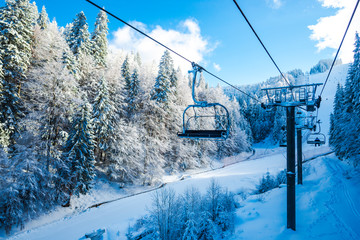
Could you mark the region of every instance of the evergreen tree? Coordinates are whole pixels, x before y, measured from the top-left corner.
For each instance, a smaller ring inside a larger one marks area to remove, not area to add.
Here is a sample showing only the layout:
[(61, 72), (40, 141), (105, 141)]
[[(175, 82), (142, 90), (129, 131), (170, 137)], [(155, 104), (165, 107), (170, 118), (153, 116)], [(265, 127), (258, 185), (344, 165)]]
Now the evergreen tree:
[(69, 169), (69, 181), (70, 179), (69, 190), (70, 194), (86, 194), (90, 189), (92, 185), (92, 182), (95, 176), (94, 167), (94, 157), (93, 150), (94, 146), (92, 128), (92, 121), (91, 123), (89, 104), (83, 104), (80, 108), (79, 115), (75, 116), (72, 123), (72, 127), (64, 149), (63, 157)]
[(134, 69), (133, 74), (131, 75), (129, 87), (127, 89), (126, 87), (127, 93), (127, 98), (126, 96), (125, 101), (127, 104), (127, 109), (128, 113), (130, 116), (132, 115), (138, 110), (139, 106), (140, 83), (139, 78), (138, 69)]
[(345, 99), (344, 91), (343, 87), (339, 84), (338, 83), (336, 93), (334, 98), (333, 111), (333, 112), (330, 117), (330, 132), (329, 141), (330, 145), (334, 148), (337, 155), (340, 159), (344, 157), (344, 155), (343, 148), (344, 150), (343, 142), (345, 138), (345, 136), (343, 131), (344, 125), (343, 127), (344, 113), (345, 115), (343, 108)]
[(71, 51), (64, 50), (62, 57), (62, 62), (66, 67), (66, 68), (69, 72), (71, 74), (76, 78), (74, 79), (79, 79), (79, 73), (78, 64), (76, 61), (75, 57)]
[(7, 130), (9, 134), (9, 145), (12, 146), (15, 144), (15, 135), (20, 132), (19, 127), (19, 123), (20, 119), (24, 116), (23, 111), (23, 104), (18, 96), (18, 92), (16, 88), (12, 82), (8, 82), (4, 81), (3, 83), (2, 100), (0, 108), (0, 123), (4, 126), (3, 128)]
[(34, 9), (28, 0), (14, 0), (16, 1), (7, 0), (5, 7), (1, 8), (0, 13), (0, 58), (2, 61), (2, 65), (4, 77), (3, 85), (2, 98), (0, 105), (1, 112), (0, 123), (5, 124), (4, 128), (10, 130), (10, 143), (11, 145), (15, 143), (15, 133), (19, 131), (18, 124), (22, 115), (22, 103), (20, 100), (19, 96), (21, 92), (21, 85), (26, 78), (25, 74), (30, 63), (33, 28), (33, 13)]
[(121, 67), (121, 75), (124, 80), (124, 86), (125, 90), (129, 92), (131, 88), (131, 78), (130, 67), (129, 58), (127, 55)]
[[(359, 71), (360, 67), (360, 37), (356, 32), (354, 55), (354, 61), (349, 68), (344, 90), (344, 97), (342, 101), (343, 107), (342, 105), (341, 115), (338, 114), (338, 107), (334, 105), (334, 117), (333, 122), (334, 126), (332, 128), (333, 133), (331, 138), (336, 152), (339, 157), (348, 159), (356, 166), (360, 161), (359, 155), (360, 153), (360, 140), (359, 136), (360, 132), (360, 128), (358, 122), (360, 121), (359, 112), (360, 101), (358, 90), (360, 83)], [(339, 105), (339, 100), (334, 104)], [(350, 143), (352, 144), (344, 144), (344, 142)], [(340, 90), (337, 95), (341, 94)], [(336, 134), (338, 130), (340, 134)]]
[(217, 231), (216, 226), (212, 220), (211, 219), (211, 214), (208, 212), (206, 211), (202, 213), (201, 220), (199, 225), (198, 234), (198, 240), (213, 240), (217, 239)]
[(16, 183), (13, 183), (9, 185), (8, 184), (7, 188), (1, 189), (3, 190), (1, 195), (0, 196), (1, 201), (0, 216), (1, 226), (3, 226), (7, 234), (9, 234), (11, 230), (12, 226), (17, 225), (15, 226), (19, 226), (23, 224), (22, 217), (23, 211), (22, 213), (23, 207), (21, 203), (21, 197), (18, 190), (16, 188)]
[[(154, 87), (151, 93), (151, 100), (155, 100), (158, 103), (167, 105), (170, 98), (171, 90), (171, 76), (173, 72), (173, 61), (168, 50), (166, 50), (161, 58), (159, 66), (159, 69), (157, 78), (156, 78)], [(175, 84), (175, 80), (174, 83), (172, 84)]]
[[(6, 152), (7, 147), (9, 144), (9, 130), (7, 129), (6, 128), (4, 123), (1, 122), (5, 120), (4, 119), (0, 119), (0, 150), (1, 152), (4, 148)], [(3, 84), (4, 80), (3, 77), (2, 64), (0, 60), (0, 106), (3, 106), (4, 97), (3, 95), (4, 91)]]
[(177, 95), (178, 81), (178, 72), (180, 71), (177, 71), (173, 68), (171, 72), (170, 79), (170, 87), (172, 90), (172, 91), (175, 96)]
[(127, 106), (125, 106), (125, 112), (126, 110), (129, 116), (130, 114), (131, 110), (130, 102), (133, 101), (132, 90), (132, 78), (131, 74), (130, 69), (129, 57), (127, 55), (121, 67), (121, 75), (124, 81), (124, 90), (123, 88), (124, 94), (124, 100)]
[(115, 109), (111, 100), (110, 99), (109, 93), (106, 80), (103, 77), (99, 84), (97, 96), (95, 98), (93, 106), (94, 131), (95, 140), (96, 144), (95, 151), (96, 156), (99, 163), (103, 163), (107, 161), (107, 154), (109, 147), (110, 142), (113, 137), (113, 121), (115, 114)]
[(186, 226), (185, 231), (183, 235), (182, 240), (197, 240), (197, 231), (194, 220), (190, 217), (187, 221), (185, 225)]
[(286, 126), (286, 119), (285, 108), (281, 107), (277, 107), (275, 111), (273, 127), (270, 135), (272, 140), (275, 144), (280, 142), (283, 141), (282, 130), (283, 126)]
[(45, 6), (43, 6), (42, 9), (41, 13), (39, 15), (39, 19), (38, 17), (37, 22), (41, 29), (45, 29), (50, 22), (49, 17), (48, 19), (48, 14), (47, 14)]
[(91, 49), (90, 34), (88, 31), (88, 23), (87, 25), (85, 14), (82, 12), (80, 12), (73, 21), (71, 28), (67, 34), (66, 38), (68, 42), (70, 48), (77, 60), (81, 54), (90, 55), (91, 53)]
[(26, 221), (30, 220), (38, 215), (42, 208), (45, 201), (46, 195), (49, 194), (48, 189), (44, 189), (44, 183), (45, 177), (44, 172), (34, 153), (33, 149), (29, 149), (24, 146), (18, 145), (16, 151), (13, 155), (11, 161), (14, 161), (14, 167), (13, 171), (17, 174), (14, 176), (14, 180), (18, 183), (17, 191), (18, 189), (21, 201), (21, 205), (23, 206), (22, 213), (22, 221)]
[(97, 17), (95, 24), (95, 28), (91, 38), (92, 40), (92, 54), (97, 65), (104, 67), (106, 66), (106, 59), (108, 52), (108, 40), (107, 42), (108, 27), (107, 25), (109, 21), (108, 20), (107, 15), (104, 11), (100, 11)]
[[(360, 94), (358, 90), (360, 89), (360, 75), (359, 77), (360, 69), (360, 37), (358, 33), (356, 33), (355, 45), (354, 54), (354, 61), (350, 68), (354, 70), (348, 70), (352, 72), (356, 71), (353, 76), (349, 76), (352, 78), (352, 85), (351, 83), (348, 87), (347, 92), (351, 89), (352, 93), (353, 92), (352, 96), (353, 94), (352, 102), (355, 115), (356, 116), (360, 116)], [(351, 97), (350, 95), (349, 98)]]
[(0, 49), (3, 65), (5, 81), (16, 85), (20, 93), (20, 85), (25, 78), (25, 74), (30, 63), (32, 39), (34, 22), (33, 21), (33, 7), (29, 2), (29, 0), (7, 0), (5, 7), (1, 9), (0, 16)]
[(6, 231), (8, 234), (13, 226), (19, 226), (23, 229), (24, 222), (38, 215), (45, 197), (45, 192), (43, 186), (44, 176), (40, 164), (35, 157), (33, 150), (27, 148), (23, 146), (16, 146), (16, 151), (13, 152), (10, 160), (5, 156), (0, 156), (0, 226), (4, 226)]

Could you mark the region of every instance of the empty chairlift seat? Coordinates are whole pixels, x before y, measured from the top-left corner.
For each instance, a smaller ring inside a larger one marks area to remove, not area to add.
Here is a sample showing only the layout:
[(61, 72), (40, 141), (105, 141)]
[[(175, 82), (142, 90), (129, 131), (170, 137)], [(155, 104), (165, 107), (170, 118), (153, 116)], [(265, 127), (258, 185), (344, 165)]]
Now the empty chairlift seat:
[(189, 72), (193, 72), (192, 91), (192, 96), (194, 103), (193, 105), (189, 105), (184, 111), (183, 116), (183, 128), (182, 132), (178, 132), (178, 136), (182, 138), (198, 139), (219, 140), (224, 140), (228, 137), (229, 133), (230, 125), (229, 113), (225, 106), (218, 103), (209, 103), (205, 101), (198, 101), (195, 96), (195, 92), (196, 80), (197, 73), (202, 71), (201, 67), (193, 63), (193, 70)]

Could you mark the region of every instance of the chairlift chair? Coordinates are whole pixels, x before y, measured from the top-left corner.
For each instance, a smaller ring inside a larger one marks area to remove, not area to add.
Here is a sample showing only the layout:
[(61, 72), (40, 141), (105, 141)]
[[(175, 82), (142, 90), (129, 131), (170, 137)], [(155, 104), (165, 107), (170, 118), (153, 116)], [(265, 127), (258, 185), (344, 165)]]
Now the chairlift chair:
[[(326, 138), (325, 134), (321, 133), (320, 120), (317, 121), (318, 127), (318, 131), (313, 133), (310, 133), (307, 139), (307, 144), (314, 145), (315, 147), (318, 146), (324, 145), (326, 142)], [(314, 131), (316, 131), (316, 124), (314, 127)]]
[(193, 105), (189, 105), (184, 111), (183, 116), (183, 131), (178, 133), (177, 135), (182, 138), (198, 139), (219, 140), (224, 140), (228, 137), (230, 129), (230, 118), (229, 113), (225, 106), (224, 106), (219, 103), (209, 103), (206, 101), (198, 101), (195, 96), (196, 77), (198, 72), (202, 72), (203, 68), (193, 62), (193, 70), (188, 72), (192, 72), (193, 76), (192, 87), (192, 96), (194, 103)]
[(320, 133), (312, 133), (308, 136), (307, 143), (315, 146), (316, 148), (316, 146), (320, 146), (326, 143), (326, 138), (324, 134)]

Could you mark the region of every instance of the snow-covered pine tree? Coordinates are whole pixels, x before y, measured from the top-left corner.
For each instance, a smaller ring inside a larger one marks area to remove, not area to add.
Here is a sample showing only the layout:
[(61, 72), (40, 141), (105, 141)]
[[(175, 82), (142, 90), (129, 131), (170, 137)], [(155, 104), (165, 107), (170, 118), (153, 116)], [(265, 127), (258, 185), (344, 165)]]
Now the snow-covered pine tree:
[(125, 101), (127, 104), (127, 109), (129, 116), (132, 116), (138, 110), (139, 106), (140, 83), (139, 78), (139, 74), (137, 69), (135, 68), (132, 75), (131, 76), (130, 81), (129, 88), (126, 87), (125, 90), (127, 90), (127, 95), (125, 99)]
[(19, 127), (19, 123), (20, 119), (24, 116), (23, 111), (23, 105), (19, 97), (18, 98), (18, 93), (17, 89), (12, 82), (3, 81), (2, 101), (0, 103), (0, 122), (3, 126), (3, 128), (7, 130), (9, 134), (9, 145), (10, 149), (15, 143), (15, 135), (20, 132)]
[(177, 71), (173, 68), (171, 72), (170, 79), (170, 87), (172, 91), (172, 93), (176, 96), (177, 94), (178, 84), (180, 72), (180, 69), (177, 70)]
[(333, 112), (330, 117), (330, 130), (329, 143), (334, 149), (338, 157), (341, 159), (345, 156), (344, 155), (343, 148), (344, 150), (343, 142), (345, 135), (344, 137), (343, 128), (343, 120), (345, 112), (343, 110), (344, 102), (344, 98), (345, 96), (343, 87), (339, 84), (338, 83), (336, 93), (334, 98), (333, 111)]
[(7, 154), (0, 148), (0, 227), (5, 229), (6, 233), (9, 234), (13, 225), (20, 225), (22, 222), (22, 213), (23, 207), (21, 203), (21, 199), (18, 189), (17, 191), (18, 185), (13, 176), (16, 174), (11, 170), (17, 170), (13, 167), (14, 162), (7, 158)]
[[(348, 97), (352, 100), (353, 110), (355, 117), (360, 118), (360, 95), (359, 91), (360, 87), (360, 75), (359, 77), (360, 71), (360, 37), (358, 33), (356, 33), (355, 43), (354, 56), (354, 61), (351, 66), (351, 67), (355, 72), (352, 78), (352, 82), (351, 86), (349, 86), (344, 90), (347, 92), (349, 91), (351, 87), (352, 95), (353, 96), (349, 96), (345, 95)], [(360, 132), (360, 127), (357, 127), (356, 130), (359, 134)], [(355, 119), (356, 123), (359, 119)], [(358, 126), (358, 124), (355, 125)]]
[[(2, 151), (6, 152), (7, 147), (9, 144), (9, 133), (8, 129), (5, 128), (5, 124), (1, 122), (0, 123), (0, 151)], [(4, 92), (3, 85), (4, 80), (3, 78), (2, 63), (0, 60), (0, 106), (2, 106), (3, 98), (3, 90)]]
[(356, 33), (355, 36), (355, 47), (353, 51), (354, 53), (353, 62), (350, 66), (345, 84), (345, 99), (344, 103), (345, 111), (349, 113), (352, 113), (356, 105), (359, 106), (360, 103), (357, 104), (357, 103), (359, 99), (356, 100), (356, 96), (357, 98), (359, 94), (357, 88), (360, 84), (360, 76), (358, 76), (360, 69), (359, 71), (360, 65), (360, 37), (358, 33)]
[(0, 200), (1, 200), (0, 215), (1, 216), (0, 221), (0, 226), (4, 227), (6, 233), (9, 234), (13, 226), (21, 226), (23, 223), (22, 217), (23, 211), (23, 207), (21, 201), (21, 197), (18, 190), (17, 189), (17, 183), (11, 183), (6, 185), (2, 185), (2, 186), (6, 186), (6, 188), (1, 189)]
[(95, 143), (96, 141), (95, 153), (96, 159), (99, 164), (104, 164), (108, 159), (108, 155), (109, 147), (110, 143), (114, 137), (114, 128), (113, 123), (115, 115), (115, 111), (114, 104), (110, 98), (106, 80), (103, 76), (99, 84), (98, 91), (93, 104), (93, 113), (94, 131)]
[(91, 51), (94, 58), (96, 64), (101, 67), (106, 67), (106, 60), (108, 52), (108, 42), (107, 37), (108, 31), (108, 27), (107, 25), (109, 21), (105, 12), (101, 10), (98, 15), (95, 23), (95, 27), (94, 32), (93, 32), (91, 37), (92, 43)]
[(79, 73), (78, 64), (73, 53), (69, 50), (64, 50), (62, 57), (62, 62), (66, 67), (66, 68), (69, 72), (71, 74), (75, 77), (74, 78), (78, 80), (80, 75)]
[[(92, 103), (94, 99), (95, 95), (95, 89), (100, 79), (101, 73), (98, 72), (96, 68), (94, 59), (92, 55), (92, 43), (90, 39), (90, 34), (88, 30), (88, 26), (84, 12), (80, 12), (76, 17), (71, 25), (69, 30), (66, 31), (66, 39), (72, 52), (73, 52), (76, 62), (76, 67), (69, 68), (76, 71), (76, 75), (80, 87), (87, 95), (88, 102)], [(69, 60), (71, 63), (71, 57)]]
[(283, 140), (282, 138), (283, 138), (282, 134), (280, 134), (283, 127), (284, 126), (286, 126), (286, 119), (285, 108), (281, 107), (277, 107), (275, 111), (273, 127), (270, 134), (272, 140), (274, 144), (276, 144)]
[(30, 63), (33, 28), (34, 23), (33, 20), (33, 7), (28, 0), (14, 0), (16, 1), (7, 0), (5, 7), (1, 8), (0, 13), (0, 58), (2, 61), (2, 65), (4, 76), (1, 106), (0, 107), (1, 110), (0, 123), (5, 124), (5, 128), (10, 131), (10, 144), (15, 144), (15, 133), (18, 132), (18, 122), (23, 115), (21, 110), (22, 106), (19, 96), (21, 92), (21, 85), (26, 78), (25, 74)]
[(16, 151), (13, 152), (10, 160), (5, 156), (0, 156), (0, 226), (4, 227), (8, 234), (13, 226), (20, 226), (22, 229), (24, 222), (36, 216), (44, 203), (45, 192), (42, 187), (44, 183), (43, 171), (40, 167), (40, 164), (35, 157), (33, 150), (27, 148), (20, 145), (15, 147)]
[(92, 124), (89, 104), (85, 103), (80, 106), (79, 114), (73, 117), (71, 130), (64, 149), (63, 158), (69, 169), (69, 193), (77, 195), (82, 194), (86, 194), (91, 189), (94, 177), (95, 177), (95, 168), (94, 163), (95, 163), (93, 150), (94, 146)]
[(165, 106), (167, 105), (170, 98), (170, 94), (172, 93), (171, 88), (171, 77), (173, 70), (173, 61), (168, 50), (166, 50), (161, 58), (159, 66), (159, 69), (157, 78), (156, 78), (154, 87), (151, 93), (151, 100), (155, 100), (157, 103), (162, 104)]
[(126, 56), (126, 57), (121, 67), (121, 75), (124, 80), (124, 86), (125, 90), (127, 90), (131, 88), (130, 84), (131, 80), (131, 74), (130, 69), (129, 56)]
[(33, 16), (34, 7), (29, 2), (29, 0), (6, 0), (6, 6), (0, 10), (0, 29), (1, 33), (0, 38), (0, 47), (3, 65), (5, 81), (13, 83), (18, 89), (20, 91), (22, 81), (26, 78), (25, 74), (30, 63), (34, 21)]
[(197, 231), (196, 224), (193, 218), (193, 215), (195, 214), (190, 214), (190, 216), (188, 220), (186, 221), (185, 226), (185, 231), (182, 237), (182, 240), (197, 240)]
[(70, 48), (77, 60), (80, 54), (90, 55), (91, 53), (91, 49), (90, 34), (88, 30), (88, 26), (84, 12), (81, 11), (81, 12), (77, 14), (75, 19), (73, 20), (71, 28), (67, 34), (66, 38), (68, 42)]
[(23, 207), (22, 212), (21, 221), (25, 222), (30, 220), (39, 215), (44, 205), (49, 205), (52, 203), (46, 203), (47, 200), (51, 200), (48, 196), (49, 193), (46, 187), (46, 176), (44, 173), (42, 163), (40, 163), (34, 153), (35, 151), (19, 144), (16, 148), (16, 151), (11, 159), (14, 163), (12, 171), (14, 175), (12, 180), (17, 182), (17, 188), (21, 200), (21, 204)]
[[(126, 56), (126, 57), (121, 67), (121, 75), (123, 79), (124, 83), (124, 93), (123, 93), (125, 98), (124, 98), (126, 106), (125, 107), (125, 111), (127, 112), (128, 116), (129, 117), (130, 117), (132, 112), (131, 110), (133, 106), (132, 107), (132, 102), (134, 102), (135, 98), (135, 96), (133, 96), (133, 87), (138, 87), (134, 84), (132, 83), (133, 79), (133, 77), (131, 74), (130, 69), (129, 56)], [(138, 85), (138, 79), (136, 84)]]
[(360, 37), (357, 32), (355, 38), (354, 61), (350, 67), (348, 71), (348, 75), (345, 84), (344, 91), (343, 112), (341, 117), (342, 123), (341, 133), (342, 139), (342, 143), (346, 142), (349, 144), (344, 144), (341, 146), (343, 149), (339, 151), (341, 157), (341, 152), (344, 153), (344, 158), (348, 159), (356, 166), (360, 161), (359, 157), (360, 151), (360, 137), (359, 139), (360, 129), (359, 124), (357, 124), (360, 120), (359, 112), (360, 106), (360, 98), (358, 89), (360, 86)]
[(217, 233), (218, 233), (216, 225), (214, 223), (211, 218), (211, 214), (209, 212), (205, 211), (202, 214), (198, 229), (198, 240), (216, 240), (218, 235)]
[(50, 22), (45, 6), (44, 7), (43, 5), (42, 10), (39, 15), (39, 18), (37, 20), (37, 24), (39, 25), (41, 29), (45, 29)]
[(221, 195), (219, 207), (219, 213), (215, 223), (221, 228), (222, 232), (221, 234), (223, 239), (226, 239), (226, 235), (227, 236), (232, 234), (234, 230), (235, 216), (236, 216), (235, 211), (235, 205), (234, 194), (225, 190)]

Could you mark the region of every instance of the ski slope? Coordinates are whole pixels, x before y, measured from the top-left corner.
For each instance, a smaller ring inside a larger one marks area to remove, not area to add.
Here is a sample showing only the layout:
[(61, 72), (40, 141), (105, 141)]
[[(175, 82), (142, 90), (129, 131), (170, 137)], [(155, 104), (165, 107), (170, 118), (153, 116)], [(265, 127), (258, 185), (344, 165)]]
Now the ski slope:
[[(360, 173), (345, 163), (340, 161), (332, 154), (314, 159), (305, 163), (303, 172), (304, 178), (303, 186), (296, 186), (297, 226), (297, 231), (286, 229), (286, 188), (278, 188), (261, 195), (252, 195), (261, 177), (267, 172), (274, 174), (286, 168), (286, 150), (280, 148), (263, 145), (255, 145), (255, 153), (250, 156), (245, 154), (225, 159), (220, 163), (215, 164), (215, 170), (210, 169), (186, 172), (182, 175), (168, 176), (163, 179), (167, 184), (162, 188), (171, 188), (179, 194), (183, 193), (187, 188), (194, 187), (198, 188), (201, 192), (205, 192), (213, 178), (221, 185), (236, 193), (244, 193), (248, 196), (244, 201), (239, 198), (240, 206), (237, 210), (237, 221), (233, 239), (347, 239), (360, 239), (360, 206), (358, 202), (360, 195), (359, 187), (360, 179)], [(146, 214), (151, 205), (153, 190), (145, 193), (123, 198), (113, 202), (81, 211), (70, 212), (66, 209), (60, 209), (55, 213), (26, 224), (24, 230), (13, 235), (9, 239), (43, 240), (84, 239), (84, 235), (99, 229), (105, 229), (104, 240), (126, 239), (125, 235), (129, 224), (133, 224), (137, 219)], [(347, 65), (335, 66), (334, 71), (323, 94), (323, 101), (319, 113), (319, 117), (323, 122), (322, 127), (323, 133), (328, 133), (329, 125), (329, 116), (332, 109), (332, 102), (338, 80), (343, 82), (347, 71)], [(332, 150), (328, 146), (316, 147), (304, 145), (304, 154), (307, 159), (327, 153)], [(326, 73), (311, 76), (310, 81), (315, 82), (322, 82), (326, 78)], [(89, 196), (87, 206), (91, 206), (93, 199), (107, 201), (112, 195), (100, 197)], [(128, 194), (119, 192), (112, 196), (123, 197)], [(133, 189), (137, 192), (150, 189)], [(81, 199), (83, 203), (87, 200), (86, 196)]]

